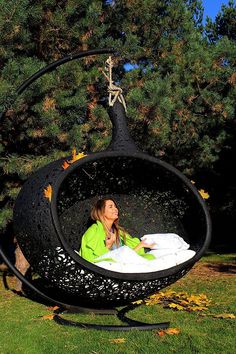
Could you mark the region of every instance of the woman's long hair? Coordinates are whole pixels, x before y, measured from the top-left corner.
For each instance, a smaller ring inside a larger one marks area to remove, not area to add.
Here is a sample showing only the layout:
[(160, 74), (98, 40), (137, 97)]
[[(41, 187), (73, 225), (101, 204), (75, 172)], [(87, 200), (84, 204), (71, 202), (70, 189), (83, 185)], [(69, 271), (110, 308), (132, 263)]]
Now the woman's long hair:
[[(110, 231), (106, 223), (104, 216), (106, 201), (110, 200), (113, 201), (117, 209), (119, 210), (119, 209), (115, 200), (111, 198), (103, 198), (98, 200), (97, 201), (91, 211), (91, 216), (92, 220), (97, 221), (97, 220), (101, 222), (103, 226), (106, 236), (109, 236), (110, 232)], [(117, 246), (119, 245), (120, 241), (120, 231), (122, 231), (124, 242), (125, 244), (126, 242), (126, 232), (124, 228), (120, 226), (118, 221), (118, 217), (113, 223), (114, 232), (116, 237), (116, 242)]]

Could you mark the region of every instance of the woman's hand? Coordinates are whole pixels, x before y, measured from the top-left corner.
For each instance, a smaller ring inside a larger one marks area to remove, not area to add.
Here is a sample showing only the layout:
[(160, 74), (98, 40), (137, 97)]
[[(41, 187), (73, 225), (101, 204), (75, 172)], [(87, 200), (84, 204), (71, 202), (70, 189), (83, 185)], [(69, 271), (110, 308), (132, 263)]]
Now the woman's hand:
[(110, 233), (107, 237), (106, 235), (105, 242), (105, 246), (109, 249), (110, 249), (116, 240), (116, 237), (114, 233)]
[(136, 251), (137, 251), (142, 248), (148, 248), (152, 249), (155, 245), (155, 243), (149, 244), (151, 243), (146, 242), (145, 240), (141, 240), (139, 244), (133, 249)]

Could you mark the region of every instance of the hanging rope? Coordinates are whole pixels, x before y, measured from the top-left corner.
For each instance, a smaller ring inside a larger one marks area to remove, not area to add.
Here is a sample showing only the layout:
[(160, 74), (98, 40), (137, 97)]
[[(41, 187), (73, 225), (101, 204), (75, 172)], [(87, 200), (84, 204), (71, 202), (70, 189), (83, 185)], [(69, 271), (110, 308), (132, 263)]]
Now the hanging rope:
[(123, 90), (119, 87), (115, 85), (112, 79), (112, 68), (115, 66), (110, 55), (109, 57), (105, 63), (105, 69), (108, 74), (107, 74), (102, 70), (101, 70), (103, 74), (109, 83), (108, 87), (109, 99), (109, 106), (113, 106), (117, 99), (124, 106), (125, 112), (127, 112), (127, 108), (125, 100), (122, 93), (123, 93)]

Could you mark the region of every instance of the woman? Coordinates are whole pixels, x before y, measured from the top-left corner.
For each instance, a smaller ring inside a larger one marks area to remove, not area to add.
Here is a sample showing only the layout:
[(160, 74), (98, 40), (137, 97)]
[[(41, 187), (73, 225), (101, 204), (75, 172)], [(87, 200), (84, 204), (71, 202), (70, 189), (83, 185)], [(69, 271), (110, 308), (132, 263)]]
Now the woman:
[[(143, 240), (141, 241), (137, 238), (132, 237), (118, 224), (119, 216), (118, 208), (114, 200), (105, 198), (97, 201), (91, 212), (91, 217), (95, 222), (84, 234), (82, 238), (80, 253), (80, 256), (91, 262), (96, 262), (96, 259), (110, 251), (125, 245), (136, 251), (137, 254), (151, 260), (156, 258), (153, 255), (145, 253), (144, 248), (152, 248), (152, 245), (148, 244)], [(112, 260), (108, 258), (105, 260)]]

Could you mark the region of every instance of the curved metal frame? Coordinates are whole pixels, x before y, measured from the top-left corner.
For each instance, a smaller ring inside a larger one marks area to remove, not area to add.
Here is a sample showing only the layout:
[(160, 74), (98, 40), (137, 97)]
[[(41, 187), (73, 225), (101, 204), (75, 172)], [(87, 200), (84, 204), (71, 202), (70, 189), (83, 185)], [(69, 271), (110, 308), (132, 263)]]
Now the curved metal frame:
[[(59, 66), (71, 61), (85, 57), (99, 54), (115, 54), (116, 52), (114, 49), (110, 48), (106, 48), (102, 49), (97, 49), (79, 52), (79, 53), (69, 55), (62, 58), (54, 62), (39, 70), (27, 79), (17, 88), (15, 92), (16, 96), (21, 94), (32, 83), (45, 74), (54, 70)], [(6, 106), (4, 111), (0, 113), (0, 121), (2, 120), (6, 111), (7, 107)], [(10, 101), (10, 105), (14, 104), (14, 100)]]

